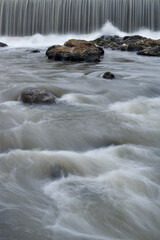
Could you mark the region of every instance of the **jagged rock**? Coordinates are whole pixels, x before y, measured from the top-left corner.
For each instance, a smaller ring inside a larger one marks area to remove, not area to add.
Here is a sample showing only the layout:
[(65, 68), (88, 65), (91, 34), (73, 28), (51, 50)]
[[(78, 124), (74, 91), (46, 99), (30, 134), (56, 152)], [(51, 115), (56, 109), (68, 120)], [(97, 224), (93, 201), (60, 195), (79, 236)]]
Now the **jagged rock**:
[(137, 35), (133, 35), (135, 36), (126, 36), (123, 38), (121, 38), (117, 36), (102, 36), (102, 37), (95, 40), (93, 42), (100, 46), (102, 46), (105, 48), (110, 48), (113, 50), (130, 51), (134, 51), (138, 52), (139, 55), (154, 56), (160, 56), (159, 52), (160, 42), (160, 38), (159, 40), (155, 40)]
[(28, 88), (24, 90), (23, 90), (19, 98), (19, 101), (20, 99), (23, 103), (30, 104), (50, 104), (55, 103), (56, 98), (53, 93), (48, 91), (49, 90), (42, 89), (32, 88)]
[(150, 47), (149, 47), (137, 52), (138, 55), (149, 56), (160, 57), (160, 46), (157, 46), (152, 48)]
[(8, 45), (4, 43), (0, 42), (0, 47), (7, 47)]
[(123, 37), (123, 41), (127, 43), (128, 41), (128, 43), (131, 42), (133, 43), (134, 42), (146, 39), (146, 37), (143, 37), (139, 35), (135, 35), (131, 36), (125, 36)]
[(143, 46), (141, 45), (136, 44), (132, 43), (128, 45), (126, 50), (129, 51), (138, 51), (143, 50)]
[(95, 40), (92, 42), (100, 46), (103, 46), (105, 48), (112, 48), (110, 49), (115, 50), (119, 49), (122, 42), (122, 38), (116, 35), (114, 36), (102, 36), (102, 37)]
[(95, 45), (94, 43), (83, 40), (80, 40), (72, 39), (68, 41), (62, 46), (60, 45), (56, 45), (48, 48), (47, 52), (46, 50), (46, 55), (47, 55), (49, 59), (53, 59), (59, 61), (65, 60), (66, 61), (80, 61), (95, 62), (99, 62), (100, 60), (100, 56), (104, 54), (104, 50), (100, 47)]
[(111, 79), (115, 78), (114, 74), (109, 71), (108, 71), (103, 74), (103, 78), (107, 79)]

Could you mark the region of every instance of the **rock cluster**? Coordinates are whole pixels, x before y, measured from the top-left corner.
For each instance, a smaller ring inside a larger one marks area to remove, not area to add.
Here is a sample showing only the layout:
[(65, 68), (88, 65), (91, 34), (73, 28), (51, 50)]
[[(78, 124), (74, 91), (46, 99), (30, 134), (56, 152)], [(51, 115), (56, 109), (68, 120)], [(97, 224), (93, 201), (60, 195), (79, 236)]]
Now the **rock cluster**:
[(55, 103), (56, 98), (53, 93), (45, 89), (31, 88), (26, 88), (28, 89), (24, 89), (21, 94), (19, 98), (19, 100), (23, 102), (23, 103), (30, 104), (50, 104)]
[(97, 46), (92, 42), (81, 40), (72, 39), (65, 42), (65, 44), (63, 46), (59, 45), (50, 46), (46, 52), (46, 56), (47, 55), (49, 59), (51, 59), (59, 61), (64, 61), (62, 60), (69, 61), (78, 61), (95, 62), (99, 62), (100, 60), (100, 56), (104, 54), (104, 51), (101, 47)]
[(155, 40), (148, 38), (143, 37), (138, 35), (121, 37), (120, 37), (116, 35), (114, 36), (102, 36), (102, 37), (95, 40), (93, 42), (98, 45), (105, 48), (111, 48), (112, 50), (131, 51), (136, 51), (138, 55), (155, 56), (160, 56), (160, 38), (159, 40)]

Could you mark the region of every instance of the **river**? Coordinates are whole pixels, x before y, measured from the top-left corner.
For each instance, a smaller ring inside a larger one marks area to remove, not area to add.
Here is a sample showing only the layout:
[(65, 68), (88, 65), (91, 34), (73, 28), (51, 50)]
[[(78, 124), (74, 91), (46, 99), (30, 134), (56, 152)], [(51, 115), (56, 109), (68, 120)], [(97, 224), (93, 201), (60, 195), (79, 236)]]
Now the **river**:
[[(109, 23), (101, 31), (86, 35), (50, 35), (44, 36), (39, 34), (29, 37), (0, 37), (0, 41), (5, 41), (10, 47), (0, 49), (0, 240), (7, 240), (145, 240), (159, 240), (160, 232), (160, 112), (160, 58), (139, 56), (135, 53), (107, 50), (99, 63), (78, 63), (56, 62), (48, 60), (45, 54), (46, 49), (53, 44), (59, 44), (73, 37), (91, 40), (104, 33), (125, 35)], [(51, 90), (57, 97), (57, 105), (25, 105), (18, 100), (21, 91), (28, 87), (45, 88)], [(108, 70), (112, 72), (117, 76), (114, 80), (102, 79), (103, 73)], [(143, 30), (140, 34), (159, 39), (160, 33)], [(53, 179), (53, 171), (55, 167), (60, 168), (62, 177), (58, 179)], [(40, 53), (32, 53), (32, 49), (39, 49)]]

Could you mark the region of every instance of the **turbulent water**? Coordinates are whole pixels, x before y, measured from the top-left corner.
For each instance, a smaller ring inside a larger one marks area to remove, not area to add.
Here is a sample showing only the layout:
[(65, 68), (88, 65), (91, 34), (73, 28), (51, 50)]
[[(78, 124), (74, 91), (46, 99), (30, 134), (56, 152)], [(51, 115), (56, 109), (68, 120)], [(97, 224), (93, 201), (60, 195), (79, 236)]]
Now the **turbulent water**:
[(146, 27), (152, 30), (160, 30), (160, 16), (159, 12), (160, 6), (160, 0), (0, 0), (0, 35), (21, 36), (32, 35), (36, 33), (46, 34), (53, 33), (89, 33), (98, 29), (108, 20), (123, 31), (132, 32), (139, 29), (139, 28)]
[[(0, 49), (0, 186), (0, 240), (140, 240), (159, 240), (160, 232), (160, 105), (160, 58), (144, 57), (132, 53), (117, 51), (105, 50), (105, 54), (100, 63), (70, 63), (49, 61), (45, 55), (46, 47), (56, 43), (61, 43), (74, 36), (65, 36), (52, 35), (48, 36), (37, 35), (30, 37), (20, 38), (0, 37), (0, 41), (5, 41), (10, 47)], [(27, 87), (38, 87), (52, 90), (58, 98), (56, 105), (45, 106), (25, 105), (18, 100), (20, 92)], [(117, 77), (113, 80), (106, 80), (101, 77), (106, 70), (110, 70)], [(107, 33), (123, 35), (120, 31), (109, 24)], [(56, 167), (60, 168), (62, 177), (58, 179), (53, 179), (53, 172)], [(80, 38), (91, 39), (100, 35), (105, 31), (104, 27), (101, 32), (86, 36), (76, 36)], [(157, 39), (160, 33), (143, 32)], [(32, 53), (31, 51), (38, 48), (41, 53)]]

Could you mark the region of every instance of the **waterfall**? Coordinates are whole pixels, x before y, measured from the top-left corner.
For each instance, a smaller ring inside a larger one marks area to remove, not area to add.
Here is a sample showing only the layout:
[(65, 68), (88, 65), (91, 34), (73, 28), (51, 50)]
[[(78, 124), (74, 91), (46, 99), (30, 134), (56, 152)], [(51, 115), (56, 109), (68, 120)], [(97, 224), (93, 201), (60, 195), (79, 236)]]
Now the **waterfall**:
[(89, 33), (99, 29), (105, 22), (110, 21), (121, 30), (127, 32), (132, 32), (143, 27), (153, 30), (160, 30), (160, 0), (0, 0), (0, 35), (20, 36), (31, 35), (38, 33), (44, 34), (55, 33)]

